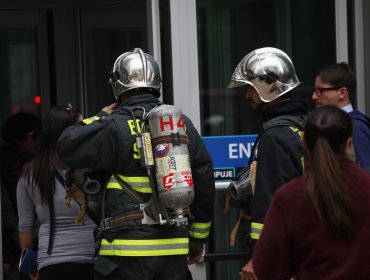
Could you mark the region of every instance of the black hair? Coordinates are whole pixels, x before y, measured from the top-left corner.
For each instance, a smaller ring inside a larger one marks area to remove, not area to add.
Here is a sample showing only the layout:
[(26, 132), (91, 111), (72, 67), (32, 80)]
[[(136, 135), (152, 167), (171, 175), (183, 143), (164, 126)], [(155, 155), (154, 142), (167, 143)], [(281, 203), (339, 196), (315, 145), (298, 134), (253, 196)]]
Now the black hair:
[(27, 137), (27, 133), (32, 132), (36, 129), (39, 130), (41, 127), (41, 121), (39, 117), (35, 115), (28, 113), (20, 112), (10, 116), (6, 121), (1, 131), (2, 140), (8, 143), (15, 144), (16, 141), (24, 141)]
[(33, 160), (25, 165), (24, 175), (32, 186), (37, 185), (40, 191), (42, 200), (47, 202), (52, 190), (51, 187), (51, 183), (54, 179), (55, 168), (53, 164), (53, 158), (56, 153), (56, 148), (57, 140), (65, 129), (69, 126), (75, 124), (78, 112), (69, 105), (57, 105), (50, 109), (44, 120), (40, 135), (40, 147), (38, 152)]

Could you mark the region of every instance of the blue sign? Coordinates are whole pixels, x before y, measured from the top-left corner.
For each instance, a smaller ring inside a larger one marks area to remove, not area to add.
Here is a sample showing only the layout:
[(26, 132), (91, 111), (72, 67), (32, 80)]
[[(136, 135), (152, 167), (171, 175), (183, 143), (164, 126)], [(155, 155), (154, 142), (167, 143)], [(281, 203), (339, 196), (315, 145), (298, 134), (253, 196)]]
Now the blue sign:
[(246, 167), (248, 163), (249, 158), (251, 154), (252, 148), (257, 135), (243, 135), (239, 136), (218, 136), (202, 137), (203, 140), (213, 160), (215, 169), (219, 169), (235, 167)]

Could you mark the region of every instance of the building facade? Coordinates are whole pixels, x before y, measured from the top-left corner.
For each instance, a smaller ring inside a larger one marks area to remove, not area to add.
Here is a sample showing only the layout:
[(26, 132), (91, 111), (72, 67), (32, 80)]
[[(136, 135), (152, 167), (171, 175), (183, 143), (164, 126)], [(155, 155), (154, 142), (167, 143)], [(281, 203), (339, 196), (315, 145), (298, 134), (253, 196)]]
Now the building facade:
[[(363, 0), (300, 0), (135, 0), (3, 0), (0, 4), (0, 68), (1, 100), (0, 122), (2, 126), (9, 115), (20, 110), (32, 112), (43, 118), (51, 106), (70, 103), (86, 116), (93, 115), (106, 105), (114, 101), (108, 79), (115, 57), (138, 46), (153, 55), (160, 64), (163, 79), (162, 96), (163, 101), (181, 107), (184, 113), (192, 119), (203, 137), (226, 137), (234, 135), (256, 135), (261, 121), (254, 115), (243, 95), (226, 88), (235, 67), (245, 54), (256, 48), (270, 46), (282, 49), (293, 59), (301, 86), (297, 89), (310, 100), (316, 71), (319, 66), (330, 63), (346, 61), (354, 68), (358, 80), (357, 93), (352, 98), (353, 106), (370, 116), (370, 97), (364, 93), (370, 92), (370, 55), (366, 50), (370, 49), (370, 2)], [(192, 268), (195, 279), (235, 279), (243, 263), (243, 241), (231, 247), (228, 240), (238, 214), (236, 206), (232, 206), (229, 216), (222, 215), (227, 183), (221, 181), (217, 183), (217, 192), (213, 230), (206, 252), (205, 262)], [(243, 240), (242, 230), (236, 240)]]

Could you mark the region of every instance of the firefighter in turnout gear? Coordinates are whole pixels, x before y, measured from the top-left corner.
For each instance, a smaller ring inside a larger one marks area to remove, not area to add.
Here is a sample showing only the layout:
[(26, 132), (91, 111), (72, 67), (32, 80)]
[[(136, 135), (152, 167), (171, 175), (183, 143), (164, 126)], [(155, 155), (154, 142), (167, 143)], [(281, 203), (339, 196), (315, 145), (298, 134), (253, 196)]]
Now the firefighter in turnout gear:
[(97, 231), (97, 236), (101, 241), (95, 266), (95, 279), (133, 279), (161, 279), (181, 280), (186, 279), (187, 265), (197, 262), (201, 259), (204, 246), (210, 231), (215, 191), (213, 164), (199, 134), (190, 120), (176, 107), (162, 104), (158, 99), (160, 95), (161, 79), (157, 63), (153, 57), (138, 48), (119, 56), (113, 66), (110, 81), (117, 103), (109, 105), (96, 115), (66, 129), (58, 141), (58, 155), (71, 168), (77, 169), (89, 167), (110, 172), (111, 176), (102, 194), (102, 214), (100, 226)]
[[(251, 193), (250, 197), (242, 198), (248, 207), (247, 211), (250, 218), (250, 249), (253, 253), (253, 246), (258, 239), (262, 230), (265, 216), (273, 195), (277, 188), (286, 182), (303, 174), (303, 163), (304, 159), (302, 139), (301, 139), (305, 116), (308, 110), (306, 100), (291, 91), (300, 84), (296, 75), (294, 67), (289, 57), (281, 50), (269, 47), (254, 50), (245, 56), (236, 67), (229, 84), (228, 88), (245, 87), (245, 98), (249, 101), (255, 112), (262, 115), (263, 125), (254, 144), (247, 170), (248, 178), (246, 182), (250, 185)], [(241, 273), (241, 277), (253, 276), (252, 264), (250, 260), (243, 268)], [(233, 186), (244, 186), (239, 182), (234, 182)], [(239, 176), (241, 179), (246, 176)]]

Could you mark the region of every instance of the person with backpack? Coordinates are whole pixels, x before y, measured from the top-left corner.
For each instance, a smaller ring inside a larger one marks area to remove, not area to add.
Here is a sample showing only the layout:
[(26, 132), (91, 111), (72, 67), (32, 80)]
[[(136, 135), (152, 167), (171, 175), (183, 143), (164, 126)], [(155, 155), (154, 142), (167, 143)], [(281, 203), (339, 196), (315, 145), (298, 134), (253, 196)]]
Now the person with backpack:
[[(305, 116), (308, 112), (306, 100), (293, 91), (300, 83), (296, 75), (293, 63), (287, 54), (277, 48), (265, 47), (250, 52), (238, 64), (232, 76), (228, 88), (235, 88), (243, 87), (246, 98), (254, 109), (254, 112), (262, 115), (263, 123), (252, 150), (248, 165), (251, 188), (252, 192), (251, 196), (245, 199), (245, 217), (250, 217), (250, 232), (249, 249), (253, 256), (253, 248), (259, 237), (264, 225), (264, 219), (274, 193), (282, 184), (303, 174), (303, 166), (304, 156), (301, 136), (303, 128)], [(253, 266), (249, 260), (242, 270), (253, 274)]]
[(317, 107), (325, 105), (333, 105), (347, 112), (351, 117), (353, 124), (353, 132), (352, 137), (354, 150), (350, 148), (349, 152), (353, 159), (370, 173), (370, 118), (360, 111), (353, 108), (350, 99), (351, 95), (353, 95), (356, 88), (356, 76), (348, 63), (343, 62), (323, 66), (319, 68), (315, 78), (315, 85), (313, 89), (312, 99)]
[[(66, 208), (65, 199), (67, 191), (65, 181), (65, 175), (69, 169), (59, 158), (56, 152), (57, 139), (66, 128), (79, 120), (80, 114), (69, 104), (67, 105), (56, 105), (50, 109), (43, 122), (40, 134), (40, 144), (39, 149), (34, 158), (25, 165), (17, 187), (17, 202), (19, 217), (19, 237), (21, 248), (29, 250), (37, 250), (37, 266), (38, 272), (35, 273), (35, 269), (28, 270), (28, 266), (26, 266), (30, 279), (35, 280), (53, 279), (55, 280), (70, 279), (74, 280), (81, 279), (93, 280), (93, 267), (95, 252), (95, 245), (93, 231), (96, 226), (94, 219), (88, 215), (84, 215), (81, 222), (76, 223), (76, 218), (80, 211), (80, 206), (78, 202), (72, 199)], [(85, 207), (94, 212), (97, 208), (97, 203), (91, 202)], [(38, 242), (34, 244), (36, 237)]]
[(89, 167), (108, 171), (111, 175), (101, 195), (101, 221), (96, 233), (96, 239), (100, 243), (94, 274), (95, 279), (160, 280), (185, 280), (188, 274), (188, 264), (199, 262), (211, 228), (215, 190), (213, 163), (198, 132), (189, 118), (184, 115), (179, 108), (159, 102), (161, 79), (158, 64), (152, 56), (144, 52), (139, 47), (121, 54), (114, 63), (110, 77), (110, 82), (117, 102), (106, 107), (110, 108), (65, 130), (58, 141), (58, 154), (64, 163), (74, 169)]

